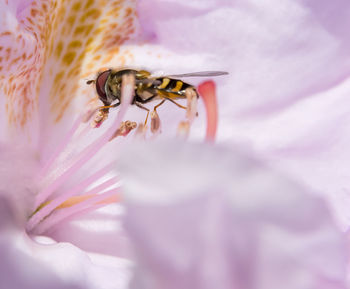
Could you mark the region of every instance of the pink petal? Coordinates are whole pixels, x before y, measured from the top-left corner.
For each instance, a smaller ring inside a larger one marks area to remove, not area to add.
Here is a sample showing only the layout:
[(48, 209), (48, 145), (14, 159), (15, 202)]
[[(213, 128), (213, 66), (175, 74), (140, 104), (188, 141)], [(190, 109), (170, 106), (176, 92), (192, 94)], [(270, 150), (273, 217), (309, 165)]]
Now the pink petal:
[[(56, 235), (58, 240), (67, 241), (71, 243), (60, 243), (50, 240), (50, 245), (46, 244), (41, 237), (35, 236), (33, 242), (24, 231), (24, 227), (33, 211), (33, 204), (40, 184), (37, 182), (38, 166), (37, 154), (26, 147), (17, 147), (13, 144), (7, 146), (3, 144), (0, 147), (0, 267), (0, 287), (9, 288), (89, 288), (93, 289), (100, 288), (112, 289), (116, 287), (122, 289), (127, 287), (130, 271), (130, 262), (116, 257), (127, 254), (122, 250), (126, 247), (121, 231), (116, 229), (119, 224), (114, 215), (102, 214), (99, 210), (92, 220), (95, 224), (97, 217), (105, 227), (109, 219), (112, 219), (113, 232), (102, 230), (101, 225), (97, 227), (90, 226), (84, 236), (84, 230), (75, 230), (73, 236), (67, 239), (62, 238), (62, 230)], [(106, 143), (114, 131), (110, 130), (106, 139)], [(55, 193), (60, 194), (64, 188), (59, 188)], [(118, 243), (121, 239), (124, 243), (124, 248)], [(89, 254), (80, 250), (81, 249), (89, 250)], [(117, 118), (116, 122), (120, 122), (120, 114)], [(83, 193), (84, 189), (80, 185), (81, 191), (78, 193)], [(71, 244), (78, 244), (79, 249)], [(81, 238), (90, 236), (85, 240)], [(111, 173), (111, 167), (107, 172)], [(51, 218), (45, 218), (46, 222)], [(84, 175), (84, 170), (80, 173)], [(78, 177), (73, 175), (73, 179)], [(68, 181), (67, 186), (71, 185)]]
[(338, 222), (344, 230), (348, 230), (350, 223), (350, 184), (348, 160), (350, 143), (348, 124), (349, 109), (350, 39), (348, 34), (350, 3), (344, 0), (330, 1), (280, 1), (271, 5), (271, 1), (206, 1), (201, 5), (196, 1), (190, 2), (170, 1), (141, 1), (139, 7), (143, 30), (150, 40), (171, 49), (175, 49), (185, 55), (194, 51), (198, 53), (204, 52), (201, 64), (185, 60), (180, 64), (185, 66), (213, 68), (230, 71), (230, 77), (218, 81), (218, 101), (220, 121), (217, 138), (218, 142), (242, 143), (254, 149), (259, 154), (310, 187), (328, 197)]
[(347, 251), (344, 237), (335, 227), (324, 202), (293, 182), (253, 158), (251, 152), (245, 152), (237, 148), (233, 150), (226, 148), (184, 144), (173, 141), (160, 143), (142, 143), (142, 152), (139, 144), (129, 147), (121, 160), (120, 168), (124, 180), (125, 196), (127, 208), (125, 227), (130, 234), (137, 258), (138, 264), (131, 288), (223, 288), (251, 288), (268, 289), (275, 288), (298, 289), (320, 288), (325, 289), (345, 288)]
[[(152, 41), (170, 49), (176, 49), (184, 55), (194, 52), (202, 56), (202, 63), (180, 62), (182, 66), (188, 66), (195, 70), (204, 67), (230, 71), (229, 83), (220, 82), (218, 95), (223, 95), (220, 99), (221, 114), (228, 117), (226, 125), (232, 126), (233, 121), (244, 121), (243, 116), (257, 117), (258, 115), (271, 113), (287, 107), (300, 100), (334, 85), (345, 79), (350, 71), (350, 57), (346, 50), (350, 44), (346, 33), (342, 27), (347, 27), (349, 19), (345, 15), (349, 9), (348, 1), (338, 0), (331, 10), (327, 1), (310, 1), (308, 5), (298, 1), (288, 0), (273, 4), (250, 1), (230, 3), (223, 1), (210, 1), (202, 7), (173, 1), (168, 2), (158, 1), (141, 1), (140, 12), (142, 27), (154, 35)], [(225, 5), (209, 5), (215, 2)], [(179, 13), (183, 17), (176, 17)]]
[(26, 288), (30, 289), (34, 288), (73, 289), (81, 288), (94, 289), (101, 289), (126, 288), (130, 278), (129, 268), (130, 263), (125, 260), (93, 254), (87, 254), (76, 247), (68, 243), (57, 243), (51, 239), (46, 237), (37, 237), (33, 240), (29, 239), (27, 235), (14, 226), (14, 220), (15, 216), (6, 199), (0, 197), (0, 272), (1, 288), (18, 289)]
[(27, 146), (23, 145), (8, 144), (0, 143), (0, 197), (7, 200), (8, 203), (15, 215), (14, 217), (18, 226), (23, 227), (31, 211), (34, 201), (36, 186), (34, 179), (35, 174), (38, 169), (38, 163), (36, 157), (35, 151), (29, 149)]
[(264, 112), (284, 107), (304, 97), (333, 85), (345, 78), (350, 71), (350, 58), (347, 52), (349, 41), (347, 34), (342, 27), (347, 27), (348, 21), (347, 12), (350, 4), (346, 1), (340, 0), (330, 9), (327, 1), (310, 1), (308, 5), (298, 1), (289, 0), (273, 4), (253, 1), (219, 4), (226, 1), (215, 1), (217, 5), (194, 6), (172, 1), (170, 6), (162, 1), (143, 1), (140, 10), (142, 26), (154, 33), (154, 41), (168, 48), (176, 49), (184, 54), (196, 51), (196, 55), (202, 53), (203, 64), (210, 68), (214, 67), (231, 72), (230, 82), (225, 87), (230, 94), (221, 100), (230, 105), (225, 106), (225, 110), (234, 113), (255, 113), (258, 108)]
[(49, 233), (49, 236), (58, 242), (67, 242), (72, 244), (87, 252), (102, 254), (106, 256), (126, 258), (130, 258), (131, 254), (129, 241), (121, 225), (120, 219), (123, 213), (123, 208), (119, 205), (111, 205), (106, 207), (74, 219), (69, 222), (64, 222)]
[(1, 12), (0, 45), (0, 77), (1, 87), (0, 114), (2, 118), (0, 125), (2, 139), (21, 140), (25, 139), (34, 147), (39, 145), (39, 149), (44, 154), (53, 149), (57, 142), (75, 117), (87, 109), (87, 104), (97, 98), (92, 87), (86, 86), (86, 77), (95, 76), (100, 69), (125, 62), (132, 54), (125, 49), (120, 53), (121, 46), (124, 42), (133, 37), (136, 31), (136, 18), (133, 1), (89, 1), (85, 3), (75, 0), (68, 3), (53, 1), (4, 1), (0, 2)]

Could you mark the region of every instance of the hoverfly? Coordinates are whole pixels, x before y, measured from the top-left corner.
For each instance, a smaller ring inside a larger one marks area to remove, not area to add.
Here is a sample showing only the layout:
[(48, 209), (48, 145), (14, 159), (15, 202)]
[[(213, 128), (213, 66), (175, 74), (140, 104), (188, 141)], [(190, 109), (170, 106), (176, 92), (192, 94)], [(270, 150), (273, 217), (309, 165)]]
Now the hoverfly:
[(219, 71), (207, 71), (181, 74), (158, 77), (153, 77), (150, 72), (143, 70), (136, 70), (130, 69), (116, 70), (111, 69), (100, 72), (95, 80), (88, 80), (87, 84), (95, 83), (97, 95), (104, 105), (99, 108), (100, 111), (104, 111), (107, 116), (108, 110), (121, 104), (121, 95), (122, 77), (127, 74), (132, 74), (135, 79), (135, 87), (134, 96), (131, 104), (138, 106), (138, 107), (147, 111), (146, 123), (150, 111), (144, 104), (157, 100), (161, 101), (154, 107), (154, 111), (167, 100), (184, 109), (187, 108), (174, 101), (178, 99), (186, 99), (189, 93), (198, 98), (198, 94), (194, 86), (183, 81), (177, 78), (188, 77), (209, 77), (229, 74), (227, 72)]

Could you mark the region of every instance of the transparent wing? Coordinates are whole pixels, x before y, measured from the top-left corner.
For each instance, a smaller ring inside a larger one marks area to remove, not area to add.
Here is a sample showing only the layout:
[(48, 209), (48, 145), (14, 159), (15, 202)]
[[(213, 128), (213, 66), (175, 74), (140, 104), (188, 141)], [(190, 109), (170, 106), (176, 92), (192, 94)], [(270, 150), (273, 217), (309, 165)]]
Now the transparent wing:
[(155, 85), (159, 85), (163, 82), (154, 78), (173, 78), (192, 77), (211, 77), (218, 76), (227, 75), (230, 73), (223, 71), (203, 71), (201, 72), (197, 72), (181, 74), (168, 75), (162, 76), (153, 76), (149, 78), (140, 79), (136, 79), (136, 84), (141, 83), (145, 83), (143, 84), (150, 83), (151, 83)]
[(136, 79), (135, 83), (138, 84), (140, 83), (145, 84), (152, 83), (154, 85), (159, 85), (163, 82), (162, 81), (151, 78), (147, 78), (143, 79)]
[(224, 75), (228, 75), (230, 73), (223, 71), (200, 71), (202, 72), (197, 72), (181, 74), (170, 75), (164, 76), (167, 77), (203, 77), (211, 77)]

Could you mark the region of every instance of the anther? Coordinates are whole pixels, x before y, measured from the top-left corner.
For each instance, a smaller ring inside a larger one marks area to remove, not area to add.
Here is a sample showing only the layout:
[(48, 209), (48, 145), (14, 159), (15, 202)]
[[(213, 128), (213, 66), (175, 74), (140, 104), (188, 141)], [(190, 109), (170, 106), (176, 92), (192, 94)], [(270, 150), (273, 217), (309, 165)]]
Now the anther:
[(156, 110), (154, 110), (150, 113), (151, 119), (151, 126), (150, 128), (152, 133), (156, 133), (160, 131), (160, 128), (161, 124), (159, 116)]
[(91, 127), (96, 128), (100, 127), (103, 122), (108, 118), (109, 110), (105, 109), (101, 109), (99, 110), (98, 110), (93, 121), (91, 123)]
[(135, 129), (137, 125), (136, 122), (126, 121), (124, 122), (122, 122), (119, 128), (110, 139), (110, 141), (115, 138), (119, 136), (124, 136), (124, 137), (128, 135), (131, 131), (131, 130)]
[(177, 131), (177, 136), (181, 138), (187, 139), (189, 135), (190, 129), (190, 122), (188, 121), (181, 121), (178, 126)]
[(187, 103), (186, 116), (189, 121), (192, 122), (197, 115), (197, 99), (198, 99), (196, 91), (192, 88), (190, 87), (185, 90), (185, 94), (187, 99)]

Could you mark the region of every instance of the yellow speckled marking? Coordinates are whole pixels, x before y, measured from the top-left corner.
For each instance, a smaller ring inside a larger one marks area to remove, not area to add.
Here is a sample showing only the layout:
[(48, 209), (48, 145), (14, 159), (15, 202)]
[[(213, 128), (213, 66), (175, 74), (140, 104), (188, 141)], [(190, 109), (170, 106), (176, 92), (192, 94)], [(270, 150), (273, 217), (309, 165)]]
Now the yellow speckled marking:
[(78, 35), (83, 33), (85, 29), (85, 26), (79, 26), (75, 28), (74, 32), (74, 36), (78, 36)]
[(78, 3), (74, 3), (72, 6), (72, 11), (77, 12), (78, 12), (81, 7), (81, 2), (76, 2)]
[(53, 120), (59, 121), (63, 116), (77, 92), (80, 79), (110, 65), (110, 60), (118, 58), (118, 65), (123, 66), (130, 54), (123, 50), (124, 55), (120, 55), (120, 46), (134, 35), (136, 28), (136, 0), (44, 0), (38, 1), (34, 0), (27, 9), (25, 13), (15, 28), (4, 28), (0, 35), (4, 40), (0, 49), (1, 53), (0, 62), (0, 86), (6, 98), (6, 111), (9, 123), (15, 127), (24, 127), (38, 110), (38, 102), (45, 99), (50, 105), (50, 115)]
[(62, 52), (63, 46), (63, 42), (61, 41), (59, 42), (58, 43), (55, 50), (55, 55), (58, 59), (60, 57)]
[(73, 40), (75, 41), (70, 42), (68, 46), (68, 49), (72, 49), (81, 47), (82, 46), (82, 42), (79, 40)]
[(70, 52), (67, 52), (64, 56), (62, 60), (62, 63), (67, 66), (69, 66), (73, 61), (76, 55), (76, 52), (72, 51), (68, 51)]

